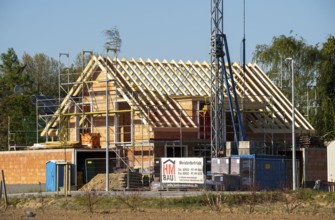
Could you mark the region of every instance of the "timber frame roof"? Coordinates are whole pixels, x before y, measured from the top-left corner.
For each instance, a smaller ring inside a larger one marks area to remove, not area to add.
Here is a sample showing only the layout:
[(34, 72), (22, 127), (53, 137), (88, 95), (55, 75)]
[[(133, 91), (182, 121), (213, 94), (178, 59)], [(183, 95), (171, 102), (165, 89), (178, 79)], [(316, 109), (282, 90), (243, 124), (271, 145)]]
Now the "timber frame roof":
[[(116, 81), (118, 87), (118, 91), (134, 110), (143, 115), (147, 123), (151, 124), (155, 128), (179, 127), (190, 128), (197, 128), (196, 123), (189, 116), (176, 100), (181, 99), (190, 99), (208, 101), (210, 100), (210, 65), (206, 62), (199, 63), (199, 62), (168, 61), (133, 59), (115, 59), (93, 56), (88, 64), (67, 95), (54, 115), (46, 126), (41, 135), (44, 136), (49, 128), (57, 126), (60, 119), (59, 115), (66, 112), (70, 107), (68, 100), (77, 95), (83, 88), (83, 84), (79, 83), (87, 81), (93, 72), (100, 71), (105, 74), (107, 71), (109, 80)], [(233, 63), (232, 68), (236, 91), (240, 109), (245, 118), (248, 127), (255, 133), (263, 133), (265, 129), (272, 129), (272, 133), (290, 133), (292, 121), (292, 104), (277, 87), (270, 80), (257, 64), (247, 64), (245, 74), (242, 68), (238, 63)], [(295, 120), (296, 132), (303, 133), (310, 132), (314, 132), (314, 128), (310, 124), (301, 114), (296, 108), (295, 110)], [(227, 100), (224, 107), (229, 111)]]

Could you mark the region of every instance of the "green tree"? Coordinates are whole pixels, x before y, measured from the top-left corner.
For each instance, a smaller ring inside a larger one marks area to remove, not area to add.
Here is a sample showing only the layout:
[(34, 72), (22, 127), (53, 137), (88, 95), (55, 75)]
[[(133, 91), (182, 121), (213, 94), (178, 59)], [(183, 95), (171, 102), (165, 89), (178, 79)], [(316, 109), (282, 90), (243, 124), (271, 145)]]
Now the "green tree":
[(26, 66), (25, 71), (26, 74), (29, 75), (30, 81), (29, 86), (30, 84), (30, 90), (29, 92), (35, 95), (45, 95), (49, 96), (58, 97), (58, 78), (59, 68), (63, 68), (64, 65), (42, 53), (35, 54), (34, 56), (29, 56), (31, 55), (25, 53), (22, 58), (22, 59)]
[[(7, 149), (8, 132), (15, 133), (15, 140), (17, 144), (21, 144), (32, 145), (36, 140), (36, 110), (33, 101), (35, 95), (43, 95), (58, 98), (59, 88), (58, 79), (60, 71), (61, 77), (66, 83), (68, 79), (74, 82), (79, 75), (74, 76), (73, 73), (78, 71), (72, 67), (68, 68), (62, 63), (41, 53), (35, 54), (33, 57), (26, 53), (22, 56), (22, 61), (19, 60), (13, 48), (10, 48), (6, 53), (2, 53), (0, 57), (0, 138), (0, 149), (5, 150)], [(67, 89), (66, 86), (61, 91), (61, 97), (64, 97)]]
[[(0, 102), (0, 149), (7, 149), (8, 131), (8, 126), (9, 122), (8, 119), (20, 118), (20, 122), (16, 124), (12, 124), (11, 127), (13, 130), (22, 132), (26, 129), (31, 130), (28, 125), (30, 122), (29, 116), (31, 116), (34, 111), (31, 104), (30, 93), (25, 93), (24, 91), (29, 89), (29, 81), (30, 83), (29, 75), (26, 74), (24, 70), (27, 67), (21, 63), (18, 58), (13, 48), (9, 48), (7, 53), (2, 53), (0, 57), (1, 58), (0, 73), (0, 87), (1, 91)], [(21, 133), (16, 135), (16, 140), (21, 142), (25, 142)], [(27, 118), (22, 124), (22, 118)]]
[(86, 51), (84, 52), (78, 53), (75, 57), (74, 63), (73, 64), (70, 69), (71, 69), (71, 71), (79, 73), (83, 71), (91, 59), (91, 58), (93, 55), (97, 57), (99, 57), (99, 54), (95, 53), (94, 53), (91, 51)]
[(14, 88), (22, 87), (26, 86), (26, 82), (29, 81), (29, 76), (25, 74), (24, 75), (24, 70), (26, 66), (26, 65), (21, 64), (13, 48), (9, 48), (7, 52), (8, 53), (2, 53), (0, 59), (1, 57), (0, 72), (0, 82), (1, 96), (9, 95), (14, 92)]
[(36, 129), (35, 116), (35, 109), (31, 103), (31, 96), (27, 95), (17, 94), (15, 93), (9, 96), (8, 96), (2, 100), (2, 106), (0, 114), (1, 122), (0, 140), (0, 145), (5, 151), (7, 148), (8, 126), (10, 126), (10, 132), (15, 135), (15, 143), (25, 145), (31, 145), (35, 142), (36, 138), (35, 127)]
[(259, 64), (274, 83), (279, 87), (289, 100), (291, 100), (291, 90), (292, 80), (289, 62), (285, 59), (291, 57), (294, 61), (295, 87), (295, 100), (296, 106), (304, 115), (309, 116), (310, 110), (313, 108), (310, 108), (312, 102), (311, 100), (314, 96), (316, 81), (319, 58), (319, 54), (318, 45), (308, 45), (303, 38), (298, 38), (294, 36), (286, 36), (282, 35), (278, 37), (273, 37), (271, 45), (261, 44), (263, 45), (257, 45), (253, 57), (253, 61)]
[(325, 138), (330, 139), (334, 137), (335, 127), (335, 37), (331, 35), (323, 45), (321, 51), (321, 60), (319, 66), (319, 75), (317, 79), (317, 86), (318, 102), (317, 100), (318, 109), (315, 117), (313, 121), (317, 130), (319, 134), (323, 135), (328, 134), (332, 134)]

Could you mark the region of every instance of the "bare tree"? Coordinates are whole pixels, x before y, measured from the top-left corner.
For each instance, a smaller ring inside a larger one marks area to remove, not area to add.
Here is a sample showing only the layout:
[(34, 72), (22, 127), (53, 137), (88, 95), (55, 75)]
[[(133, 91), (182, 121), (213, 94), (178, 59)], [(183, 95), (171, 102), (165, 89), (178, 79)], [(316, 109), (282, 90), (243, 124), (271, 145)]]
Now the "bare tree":
[(104, 45), (105, 49), (113, 51), (115, 56), (120, 52), (122, 42), (118, 28), (116, 26), (112, 28), (104, 31), (104, 33), (106, 37), (106, 41)]

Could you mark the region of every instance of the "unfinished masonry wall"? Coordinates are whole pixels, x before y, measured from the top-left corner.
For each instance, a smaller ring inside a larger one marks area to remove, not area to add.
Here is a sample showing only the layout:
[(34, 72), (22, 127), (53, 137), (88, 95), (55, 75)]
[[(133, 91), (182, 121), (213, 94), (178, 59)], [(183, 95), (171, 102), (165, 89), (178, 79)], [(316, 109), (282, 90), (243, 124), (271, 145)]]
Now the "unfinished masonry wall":
[(326, 181), (327, 179), (327, 149), (323, 148), (305, 148), (304, 150), (303, 148), (304, 166), (304, 179), (306, 184), (312, 185), (314, 184), (316, 180), (321, 180)]
[(3, 169), (5, 174), (6, 184), (46, 184), (46, 162), (52, 160), (64, 160), (66, 157), (66, 161), (73, 163), (73, 157), (74, 149), (58, 149), (56, 150), (47, 150), (25, 151), (14, 151), (0, 152), (0, 169)]
[(148, 169), (154, 166), (154, 150), (152, 146), (148, 146), (150, 147), (144, 145), (143, 147), (141, 146), (131, 147), (131, 150), (128, 151), (128, 154), (127, 154), (130, 166), (136, 168), (141, 168)]

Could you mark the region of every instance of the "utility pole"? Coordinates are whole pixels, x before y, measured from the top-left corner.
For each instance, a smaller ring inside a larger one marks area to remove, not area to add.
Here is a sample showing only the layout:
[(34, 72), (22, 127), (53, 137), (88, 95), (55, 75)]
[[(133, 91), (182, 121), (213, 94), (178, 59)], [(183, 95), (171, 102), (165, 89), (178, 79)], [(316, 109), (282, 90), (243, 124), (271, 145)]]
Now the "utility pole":
[[(104, 45), (106, 50), (106, 61), (105, 59), (106, 67), (106, 186), (105, 190), (109, 192), (109, 159), (110, 161), (109, 152), (110, 147), (109, 138), (109, 86), (109, 80), (110, 82), (108, 75), (108, 53), (110, 50), (114, 52), (115, 61), (114, 68), (116, 71), (117, 59), (117, 55), (120, 51), (122, 41), (120, 37), (119, 32), (117, 27), (105, 31), (105, 34), (107, 38), (107, 40)], [(116, 92), (116, 97), (117, 95), (117, 89)], [(114, 142), (116, 141), (115, 139)], [(129, 173), (128, 176), (129, 178)]]
[(105, 191), (108, 192), (109, 190), (109, 159), (110, 161), (109, 152), (109, 146), (110, 148), (109, 141), (109, 87), (108, 68), (108, 63), (107, 65), (108, 59), (108, 53), (109, 49), (107, 47), (106, 49), (106, 61), (105, 59), (106, 67), (106, 186)]
[(292, 175), (293, 181), (292, 179), (293, 185), (293, 191), (297, 190), (296, 189), (296, 156), (295, 131), (295, 103), (294, 94), (295, 90), (294, 79), (294, 60), (291, 58), (287, 58), (285, 59), (291, 62), (292, 80)]

